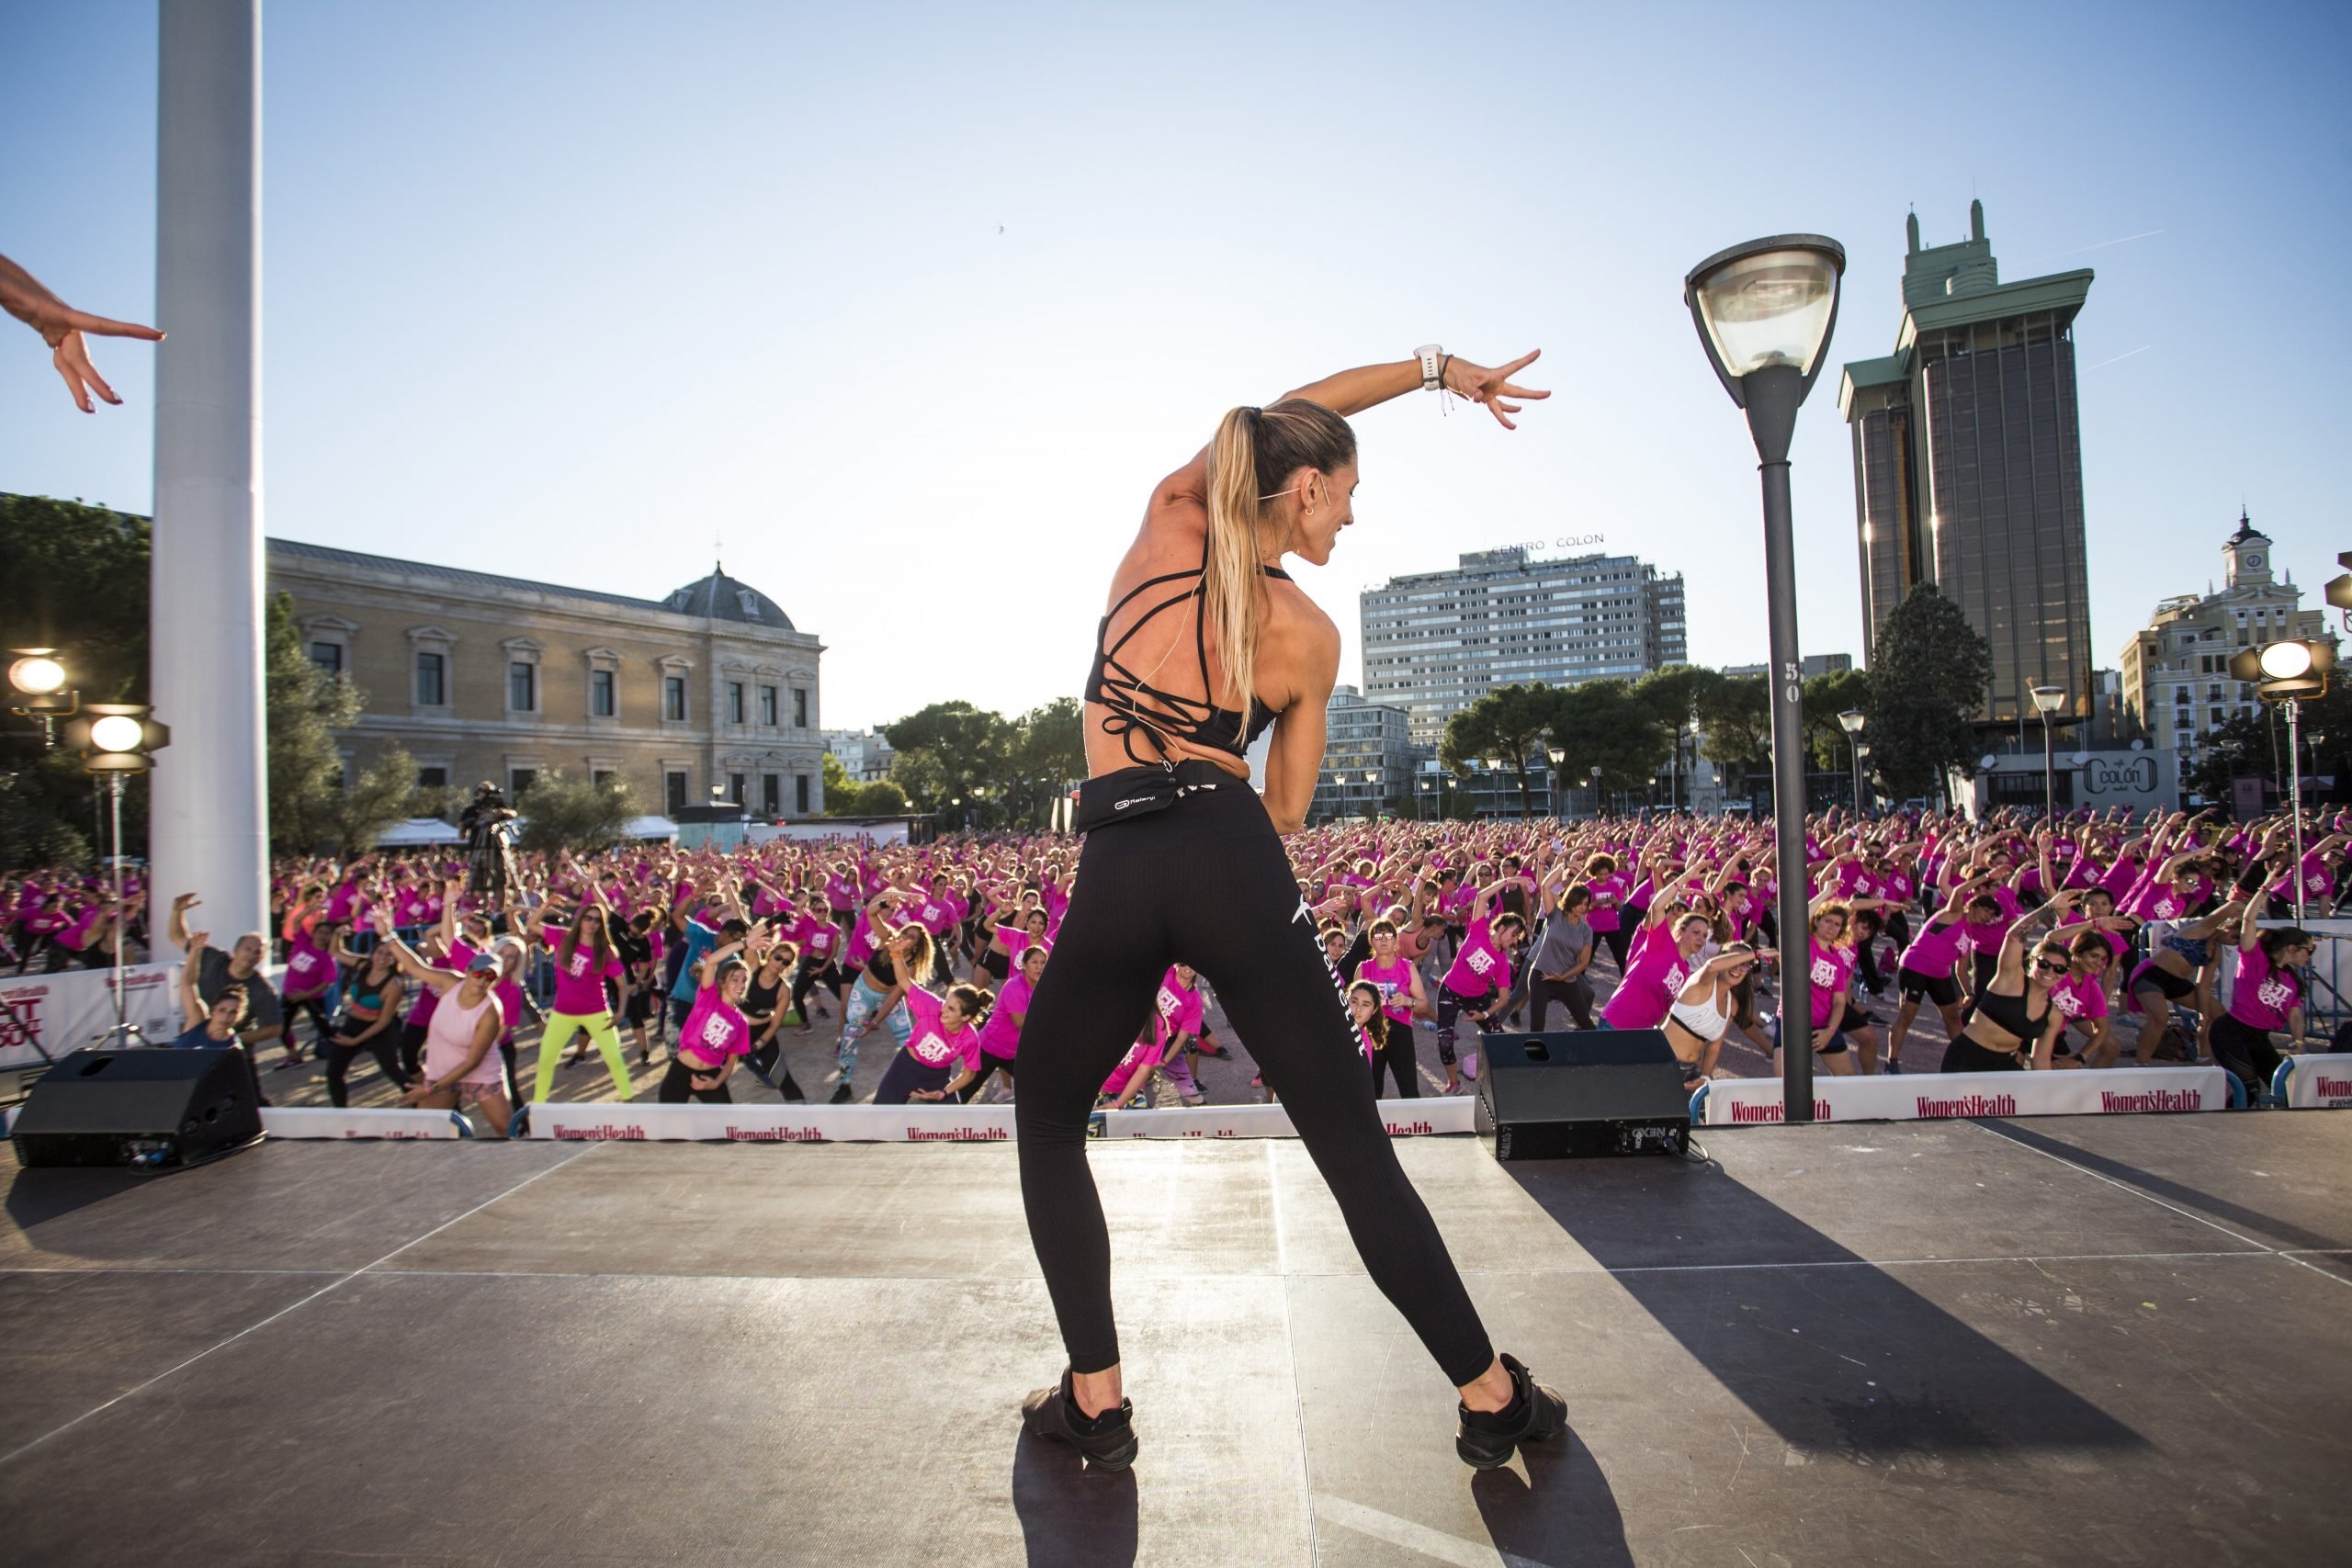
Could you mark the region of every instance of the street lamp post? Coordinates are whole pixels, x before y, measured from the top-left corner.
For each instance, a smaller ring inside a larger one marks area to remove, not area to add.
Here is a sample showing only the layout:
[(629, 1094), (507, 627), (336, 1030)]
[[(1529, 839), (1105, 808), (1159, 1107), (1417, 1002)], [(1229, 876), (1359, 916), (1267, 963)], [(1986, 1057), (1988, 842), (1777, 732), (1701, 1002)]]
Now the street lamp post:
[(2054, 761), (2052, 720), (2066, 695), (2064, 688), (2050, 685), (2038, 685), (2030, 689), (2030, 695), (2041, 718), (2045, 746), (2045, 824), (2054, 819)]
[(1838, 715), (1841, 727), (1848, 737), (1852, 767), (1854, 807), (1858, 816), (1863, 814), (1863, 788), (1860, 748), (1860, 737), (1865, 726), (1866, 715), (1860, 709), (1848, 709)]
[(1601, 780), (1603, 770), (1600, 764), (1593, 764), (1589, 769), (1590, 790), (1593, 799), (1593, 811), (1596, 818), (1602, 815), (1601, 790)]
[[(1778, 917), (1784, 942), (1800, 943), (1807, 928), (1801, 660), (1797, 632), (1789, 457), (1796, 415), (1820, 368), (1834, 328), (1845, 256), (1838, 242), (1817, 235), (1792, 233), (1735, 246), (1705, 259), (1686, 276), (1686, 299), (1709, 361), (1736, 405), (1745, 411), (1760, 462), (1765, 530), (1777, 863), (1781, 867)], [(1809, 1049), (1810, 974), (1799, 945), (1796, 961), (1781, 963), (1781, 1018), (1798, 1021), (1783, 1053), (1785, 1122), (1813, 1120), (1812, 1053)]]
[(1367, 818), (1376, 820), (1378, 817), (1378, 787), (1382, 773), (1377, 770), (1367, 770), (1363, 775), (1368, 795)]
[(1566, 756), (1565, 749), (1556, 745), (1547, 748), (1547, 756), (1551, 765), (1548, 780), (1554, 815), (1556, 818), (1565, 812), (1564, 794), (1560, 785), (1560, 771)]
[[(2228, 671), (2233, 680), (2255, 683), (2261, 701), (2283, 703), (2289, 729), (2290, 788), (2289, 810), (2294, 861), (2293, 874), (2296, 925), (2302, 926), (2306, 919), (2301, 790), (2300, 705), (2302, 699), (2324, 696), (2335, 657), (2333, 639), (2290, 639), (2233, 654)], [(2330, 583), (2330, 604), (2335, 603), (2335, 583)]]

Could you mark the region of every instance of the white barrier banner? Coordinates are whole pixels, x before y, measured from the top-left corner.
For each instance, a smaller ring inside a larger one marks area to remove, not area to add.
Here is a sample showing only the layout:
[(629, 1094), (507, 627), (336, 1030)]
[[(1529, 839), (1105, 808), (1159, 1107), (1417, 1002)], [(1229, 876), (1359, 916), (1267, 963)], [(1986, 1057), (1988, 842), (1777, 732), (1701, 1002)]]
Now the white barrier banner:
[(529, 1106), (528, 1137), (563, 1141), (726, 1141), (757, 1143), (875, 1141), (884, 1142), (1011, 1142), (1015, 1133), (1011, 1105), (939, 1106), (809, 1106), (770, 1104), (723, 1105), (542, 1102)]
[[(92, 1043), (116, 1023), (110, 968), (0, 978), (0, 1068), (40, 1064), (42, 1049), (54, 1058)], [(141, 1028), (150, 1044), (166, 1044), (183, 1032), (175, 964), (139, 964), (124, 968), (125, 1018)]]
[(2284, 1080), (2284, 1104), (2290, 1109), (2327, 1109), (2352, 1108), (2352, 1056), (2331, 1053), (2294, 1055), (2282, 1064), (2279, 1075)]
[[(1103, 1111), (1105, 1138), (1236, 1138), (1295, 1137), (1295, 1131), (1283, 1105), (1274, 1103)], [(1474, 1100), (1468, 1096), (1434, 1096), (1378, 1101), (1382, 1121), (1392, 1136), (1473, 1133)]]
[(265, 1107), (261, 1113), (265, 1134), (271, 1138), (345, 1140), (452, 1140), (474, 1135), (469, 1124), (454, 1111), (403, 1109), (339, 1109), (329, 1107)]
[[(2224, 1110), (2229, 1104), (2227, 1074), (2217, 1066), (2105, 1070), (2072, 1070), (1857, 1077), (1816, 1076), (1814, 1081), (1815, 1122), (1881, 1121), (2049, 1115), (2169, 1112)], [(1718, 1079), (1707, 1085), (1702, 1104), (1704, 1125), (1779, 1124), (1783, 1119), (1783, 1089), (1776, 1078)]]
[[(1015, 1135), (1012, 1105), (808, 1106), (760, 1104), (729, 1106), (550, 1102), (529, 1107), (528, 1137), (559, 1141), (909, 1142), (1010, 1142)], [(1239, 1105), (1103, 1112), (1105, 1137), (1289, 1137), (1296, 1134), (1280, 1104)], [(1472, 1132), (1472, 1102), (1466, 1096), (1380, 1101), (1382, 1120), (1396, 1135)]]

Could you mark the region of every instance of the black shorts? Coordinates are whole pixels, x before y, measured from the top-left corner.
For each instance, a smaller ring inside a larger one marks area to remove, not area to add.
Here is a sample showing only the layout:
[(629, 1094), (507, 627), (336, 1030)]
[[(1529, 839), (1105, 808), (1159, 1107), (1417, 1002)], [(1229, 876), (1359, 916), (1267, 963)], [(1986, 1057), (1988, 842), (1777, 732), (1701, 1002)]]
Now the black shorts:
[(1838, 1032), (1841, 1038), (1846, 1032), (1871, 1027), (1876, 1021), (1874, 1016), (1856, 1005), (1849, 998), (1843, 1002), (1843, 1012), (1838, 1024)]
[(978, 965), (997, 980), (1001, 986), (1008, 980), (1011, 971), (1011, 955), (990, 945), (981, 952), (978, 960)]
[[(1849, 1051), (1849, 1044), (1845, 1037), (1842, 1023), (1840, 1029), (1832, 1034), (1826, 1043), (1816, 1048), (1816, 1054), (1826, 1056), (1843, 1055)], [(1781, 1046), (1781, 1021), (1777, 1016), (1768, 1027), (1767, 1032), (1770, 1043), (1777, 1051)]]
[(1955, 979), (1949, 975), (1934, 976), (1902, 968), (1898, 976), (1900, 994), (1904, 999), (1916, 1001), (1924, 998), (1940, 1009), (1957, 1005), (1960, 999), (1960, 988)]
[(2155, 988), (2172, 1002), (2186, 1001), (2196, 996), (2197, 987), (2193, 980), (2184, 978), (2154, 964), (2149, 964), (2133, 978), (2131, 988), (2135, 995), (2145, 988)]

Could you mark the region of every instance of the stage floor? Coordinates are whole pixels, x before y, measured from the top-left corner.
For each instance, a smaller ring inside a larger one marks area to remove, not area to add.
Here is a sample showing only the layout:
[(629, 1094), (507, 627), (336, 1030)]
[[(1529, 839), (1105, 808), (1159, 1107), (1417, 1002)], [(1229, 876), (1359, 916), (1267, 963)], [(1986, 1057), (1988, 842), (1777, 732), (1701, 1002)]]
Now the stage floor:
[(0, 1561), (53, 1567), (165, 1560), (190, 1564), (1025, 1563), (1718, 1565), (2343, 1562), (2352, 1517), (2352, 1116), (2313, 1112), (1714, 1130), (1712, 1167), (1651, 1160), (1499, 1166), (1466, 1137), (1398, 1141), (1496, 1337), (1567, 1395), (1573, 1441), (1477, 1477), (1452, 1453), (1453, 1393), (1362, 1272), (1335, 1207), (1298, 1144), (1133, 1142), (1091, 1151), (1113, 1223), (1122, 1331), (1143, 1455), (1126, 1476), (1086, 1474), (1071, 1452), (1019, 1437), (1016, 1401), (1062, 1365), (1006, 1145), (269, 1145), (159, 1179), (10, 1168), (0, 1283), (10, 1374), (0, 1411)]

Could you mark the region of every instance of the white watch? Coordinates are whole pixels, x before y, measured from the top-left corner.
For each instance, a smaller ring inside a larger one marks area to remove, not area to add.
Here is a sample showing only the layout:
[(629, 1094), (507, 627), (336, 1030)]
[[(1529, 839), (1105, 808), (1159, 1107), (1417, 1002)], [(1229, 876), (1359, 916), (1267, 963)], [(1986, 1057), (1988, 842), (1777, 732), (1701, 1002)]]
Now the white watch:
[(1442, 384), (1442, 344), (1427, 344), (1415, 350), (1421, 368), (1423, 389), (1437, 389)]

